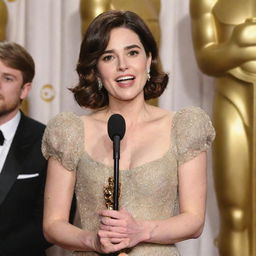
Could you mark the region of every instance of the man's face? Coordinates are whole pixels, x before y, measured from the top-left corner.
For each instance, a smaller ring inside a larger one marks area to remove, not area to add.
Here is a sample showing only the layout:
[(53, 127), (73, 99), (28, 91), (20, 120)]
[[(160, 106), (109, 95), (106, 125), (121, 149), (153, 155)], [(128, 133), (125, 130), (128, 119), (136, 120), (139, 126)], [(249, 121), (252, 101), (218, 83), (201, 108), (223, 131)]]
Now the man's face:
[(27, 83), (23, 85), (23, 78), (22, 73), (21, 71), (7, 66), (0, 60), (0, 119), (8, 119), (4, 121), (7, 121), (13, 117), (17, 112), (19, 108), (21, 100), (25, 99), (27, 96), (31, 86), (31, 83)]

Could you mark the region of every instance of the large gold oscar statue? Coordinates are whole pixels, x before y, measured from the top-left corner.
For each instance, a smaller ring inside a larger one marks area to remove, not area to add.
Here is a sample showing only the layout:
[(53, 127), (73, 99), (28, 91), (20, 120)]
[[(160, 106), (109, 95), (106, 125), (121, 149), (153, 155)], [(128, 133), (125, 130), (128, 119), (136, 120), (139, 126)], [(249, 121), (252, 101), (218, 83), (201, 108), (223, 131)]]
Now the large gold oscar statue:
[(7, 9), (4, 1), (2, 0), (0, 0), (0, 41), (3, 41), (4, 40), (6, 36), (6, 32), (7, 18)]
[(256, 250), (256, 149), (256, 24), (256, 0), (190, 0), (190, 6), (192, 25), (193, 43), (198, 64), (202, 71), (208, 75), (216, 77), (216, 91), (213, 109), (213, 118), (217, 134), (213, 150), (214, 174), (217, 197), (220, 213), (220, 231), (217, 242), (221, 256), (256, 256)]
[[(147, 24), (154, 35), (159, 47), (160, 41), (160, 27), (159, 22), (160, 4), (160, 0), (101, 0), (80, 0), (80, 13), (82, 21), (82, 34), (85, 32), (89, 24), (92, 20), (94, 18), (101, 13), (108, 10), (127, 10), (132, 11), (138, 14)], [(157, 105), (157, 100), (150, 100), (151, 104)]]

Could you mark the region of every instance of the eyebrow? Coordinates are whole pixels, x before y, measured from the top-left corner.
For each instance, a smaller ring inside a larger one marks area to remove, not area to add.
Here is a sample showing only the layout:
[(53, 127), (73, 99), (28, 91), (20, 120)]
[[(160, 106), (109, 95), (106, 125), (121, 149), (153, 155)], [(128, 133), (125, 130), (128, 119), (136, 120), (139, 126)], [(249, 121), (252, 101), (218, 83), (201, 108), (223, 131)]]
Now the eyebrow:
[(3, 75), (6, 76), (10, 76), (16, 79), (17, 77), (13, 74), (4, 72)]
[[(132, 45), (127, 46), (123, 49), (128, 50), (136, 48), (142, 49), (141, 48), (139, 45), (134, 44)], [(107, 50), (103, 52), (103, 54), (116, 52), (113, 50)]]

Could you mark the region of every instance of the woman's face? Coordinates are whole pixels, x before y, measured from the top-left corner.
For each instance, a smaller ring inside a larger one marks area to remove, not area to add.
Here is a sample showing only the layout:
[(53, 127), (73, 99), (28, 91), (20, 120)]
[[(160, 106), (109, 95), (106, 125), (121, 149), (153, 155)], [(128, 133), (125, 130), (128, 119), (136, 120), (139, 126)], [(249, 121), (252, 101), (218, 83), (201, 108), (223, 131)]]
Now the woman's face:
[(144, 94), (143, 89), (147, 79), (147, 72), (149, 71), (151, 62), (151, 56), (147, 57), (145, 50), (137, 34), (127, 28), (120, 27), (112, 30), (110, 34), (110, 39), (108, 45), (99, 60), (97, 66), (99, 77), (102, 81), (103, 85), (108, 92), (110, 101), (114, 99), (125, 101), (129, 101), (139, 96), (144, 99)]

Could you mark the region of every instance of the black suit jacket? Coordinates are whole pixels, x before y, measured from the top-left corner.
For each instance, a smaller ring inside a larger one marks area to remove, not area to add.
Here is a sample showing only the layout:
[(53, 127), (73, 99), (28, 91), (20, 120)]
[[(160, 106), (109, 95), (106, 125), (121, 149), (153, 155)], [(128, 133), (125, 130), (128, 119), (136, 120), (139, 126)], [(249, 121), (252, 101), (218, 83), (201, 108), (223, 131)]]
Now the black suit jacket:
[[(47, 162), (43, 157), (41, 151), (41, 141), (45, 126), (38, 122), (21, 114), (21, 119), (16, 132), (0, 176), (0, 256), (39, 256), (44, 255), (44, 250), (51, 245), (44, 239), (42, 229), (43, 197), (44, 187), (46, 174)], [(19, 174), (34, 174), (35, 177), (31, 177), (26, 179), (18, 179)]]

